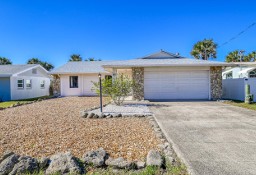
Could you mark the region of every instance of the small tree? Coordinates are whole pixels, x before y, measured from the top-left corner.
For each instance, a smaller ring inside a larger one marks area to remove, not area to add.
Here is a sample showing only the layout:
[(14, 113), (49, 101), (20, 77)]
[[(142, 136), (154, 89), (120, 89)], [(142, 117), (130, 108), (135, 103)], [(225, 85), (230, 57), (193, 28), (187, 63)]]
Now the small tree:
[[(122, 75), (117, 75), (113, 81), (111, 80), (113, 79), (103, 79), (102, 82), (102, 94), (106, 96), (110, 96), (114, 103), (119, 106), (122, 105), (126, 97), (128, 97), (131, 92), (132, 92), (133, 82), (128, 76), (121, 74)], [(94, 86), (91, 90), (95, 90), (98, 95), (100, 92), (100, 86), (99, 82), (92, 82)]]

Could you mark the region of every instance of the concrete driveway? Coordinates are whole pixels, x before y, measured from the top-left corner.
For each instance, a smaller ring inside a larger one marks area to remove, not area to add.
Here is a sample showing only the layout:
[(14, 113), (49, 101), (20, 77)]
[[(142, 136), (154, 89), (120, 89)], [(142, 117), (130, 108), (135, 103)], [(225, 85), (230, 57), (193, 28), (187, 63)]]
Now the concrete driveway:
[(256, 111), (249, 110), (217, 102), (198, 102), (166, 102), (152, 103), (151, 109), (164, 133), (173, 144), (174, 149), (178, 155), (187, 166), (189, 171), (192, 174), (209, 175), (219, 175), (223, 174), (228, 175), (237, 175), (256, 174)]

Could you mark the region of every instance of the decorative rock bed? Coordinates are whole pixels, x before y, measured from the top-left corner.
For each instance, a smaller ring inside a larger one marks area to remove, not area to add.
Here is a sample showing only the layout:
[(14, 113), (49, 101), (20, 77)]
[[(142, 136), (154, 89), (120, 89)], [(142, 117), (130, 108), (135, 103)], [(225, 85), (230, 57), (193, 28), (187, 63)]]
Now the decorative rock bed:
[[(71, 173), (78, 174), (86, 174), (86, 166), (93, 166), (97, 168), (102, 168), (111, 167), (115, 169), (138, 170), (146, 167), (146, 163), (139, 161), (128, 161), (121, 157), (114, 159), (110, 157), (103, 148), (99, 148), (98, 150), (87, 152), (80, 161), (77, 157), (72, 156), (70, 152), (63, 153), (59, 153), (54, 155), (49, 158), (43, 158), (39, 160), (35, 158), (27, 156), (21, 156), (16, 154), (12, 152), (6, 152), (0, 159), (0, 174), (7, 174), (11, 175), (29, 173), (37, 173), (42, 170), (45, 174), (52, 174), (56, 173), (67, 174)], [(164, 166), (164, 160), (161, 154), (158, 151), (152, 150), (148, 153), (147, 160), (147, 165), (152, 165), (160, 167)]]
[(93, 119), (100, 118), (110, 118), (129, 117), (143, 117), (152, 116), (152, 114), (149, 110), (147, 106), (142, 104), (126, 104), (122, 106), (118, 106), (111, 104), (107, 104), (103, 106), (103, 112), (100, 112), (100, 111), (99, 107), (97, 107), (85, 110), (86, 111), (81, 111), (81, 117), (86, 118), (95, 118)]
[[(125, 109), (125, 105), (124, 107), (120, 107), (112, 105), (110, 109), (114, 111), (107, 110), (106, 112), (100, 113), (99, 108), (96, 107), (91, 109), (86, 110), (81, 112), (81, 117), (91, 119), (100, 119), (105, 118), (107, 119), (112, 118), (131, 117), (146, 117), (149, 121), (149, 122), (153, 129), (157, 137), (161, 140), (162, 144), (159, 144), (158, 147), (171, 164), (179, 164), (179, 162), (176, 154), (172, 148), (170, 143), (167, 140), (156, 121), (152, 113), (148, 111), (143, 113), (139, 113), (133, 112), (135, 113), (128, 113)], [(136, 106), (134, 107), (143, 106), (145, 107), (147, 105), (143, 105), (137, 104), (136, 105), (132, 104), (131, 106)], [(149, 164), (154, 165), (154, 163), (146, 162)], [(151, 156), (155, 157), (153, 151)], [(122, 110), (123, 110), (122, 113), (118, 113)], [(108, 106), (110, 105), (106, 105), (104, 107)], [(120, 108), (119, 110), (115, 108)], [(105, 110), (107, 109), (102, 108)]]
[[(44, 174), (52, 174), (56, 173), (67, 174), (86, 174), (86, 166), (92, 166), (96, 168), (105, 168), (110, 167), (116, 170), (122, 170), (120, 169), (131, 170), (143, 170), (146, 166), (150, 166), (165, 167), (167, 162), (175, 166), (179, 166), (180, 163), (176, 155), (171, 146), (166, 139), (164, 135), (158, 125), (153, 116), (145, 116), (148, 120), (152, 127), (155, 132), (157, 137), (161, 140), (163, 144), (158, 145), (160, 152), (156, 150), (151, 150), (149, 151), (145, 162), (141, 161), (129, 161), (124, 159), (123, 157), (115, 158), (110, 157), (108, 153), (102, 148), (85, 153), (81, 160), (79, 159), (73, 156), (72, 156), (70, 152), (62, 153), (55, 154), (48, 158), (44, 158), (38, 159), (32, 157), (26, 156), (21, 156), (16, 154), (12, 152), (7, 152), (0, 157), (0, 174), (8, 174), (15, 175), (13, 174), (33, 173), (44, 172)], [(94, 117), (96, 115), (91, 113), (87, 115), (87, 117), (90, 115)], [(114, 117), (124, 117), (119, 114)]]
[(111, 167), (117, 170), (121, 169), (132, 170), (140, 170), (146, 167), (146, 165), (151, 166), (166, 167), (166, 163), (168, 162), (175, 166), (179, 166), (180, 163), (175, 153), (156, 122), (154, 116), (147, 114), (134, 114), (130, 115), (118, 113), (110, 114), (104, 114), (100, 115), (96, 113), (90, 112), (93, 110), (97, 110), (98, 107), (94, 107), (89, 110), (81, 112), (82, 117), (87, 118), (106, 118), (135, 117), (146, 117), (153, 129), (156, 135), (162, 142), (158, 147), (160, 151), (152, 150), (149, 151), (145, 162), (141, 161), (128, 161), (121, 157), (117, 158), (111, 158), (107, 152), (102, 148), (88, 152), (83, 156), (81, 160), (73, 156), (72, 156), (70, 152), (62, 153), (55, 154), (48, 158), (47, 157), (39, 159), (27, 156), (21, 156), (16, 154), (12, 152), (6, 152), (4, 155), (0, 156), (0, 174), (13, 174), (36, 173), (42, 171), (46, 174), (52, 174), (57, 172), (63, 174), (86, 174), (86, 166), (92, 166), (96, 168), (104, 168)]

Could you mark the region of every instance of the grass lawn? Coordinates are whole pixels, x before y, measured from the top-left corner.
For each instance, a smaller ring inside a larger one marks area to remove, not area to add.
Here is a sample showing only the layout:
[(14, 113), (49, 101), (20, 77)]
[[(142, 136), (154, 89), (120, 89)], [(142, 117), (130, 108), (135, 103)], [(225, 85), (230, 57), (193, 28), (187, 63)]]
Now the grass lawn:
[(25, 103), (29, 101), (9, 101), (7, 102), (1, 102), (0, 105), (1, 108), (6, 108), (12, 105), (19, 103)]
[(19, 103), (24, 103), (34, 101), (40, 99), (51, 98), (51, 96), (43, 96), (41, 97), (33, 98), (20, 100), (10, 101), (4, 102), (0, 102), (0, 108), (6, 108), (12, 105)]
[(225, 102), (228, 104), (240, 107), (246, 108), (247, 109), (256, 110), (256, 103), (248, 104), (247, 104), (242, 101), (233, 101), (231, 102)]

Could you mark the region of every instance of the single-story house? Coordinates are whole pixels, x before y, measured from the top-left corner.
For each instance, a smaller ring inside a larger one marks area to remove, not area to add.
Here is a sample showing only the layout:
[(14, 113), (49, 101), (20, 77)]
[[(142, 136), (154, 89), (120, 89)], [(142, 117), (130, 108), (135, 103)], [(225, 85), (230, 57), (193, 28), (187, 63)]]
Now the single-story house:
[(98, 81), (98, 73), (100, 73), (104, 76), (114, 76), (121, 73), (129, 75), (141, 88), (135, 88), (132, 95), (133, 99), (140, 100), (144, 99), (149, 100), (193, 100), (198, 99), (203, 100), (218, 99), (222, 97), (222, 68), (228, 66), (231, 64), (222, 62), (203, 60), (192, 59), (183, 57), (177, 54), (173, 54), (162, 50), (161, 51), (144, 57), (130, 60), (114, 61), (104, 61), (82, 62), (69, 62), (59, 68), (52, 71), (51, 74), (56, 75), (60, 78), (60, 90), (61, 96), (68, 96), (75, 95), (73, 96), (86, 95), (95, 95), (95, 93), (91, 91), (92, 85), (91, 81)]
[(0, 100), (3, 101), (15, 100), (32, 98), (49, 95), (50, 79), (51, 78), (47, 70), (45, 70), (42, 66), (34, 64), (27, 64), (25, 65), (0, 65)]
[(255, 78), (256, 76), (256, 65), (252, 64), (247, 64), (239, 63), (235, 63), (240, 65), (236, 67), (229, 67), (224, 70), (222, 74), (223, 79), (227, 79), (244, 78)]
[(102, 66), (104, 65), (102, 64), (108, 64), (107, 61), (71, 61), (73, 62), (68, 62), (62, 66), (52, 71), (51, 72), (52, 75), (57, 76), (60, 80), (60, 92), (59, 92), (61, 96), (93, 96), (97, 94), (91, 90), (93, 86), (93, 82), (97, 82), (99, 79), (98, 74), (101, 73), (103, 79), (104, 78), (112, 75), (111, 73), (106, 71)]

